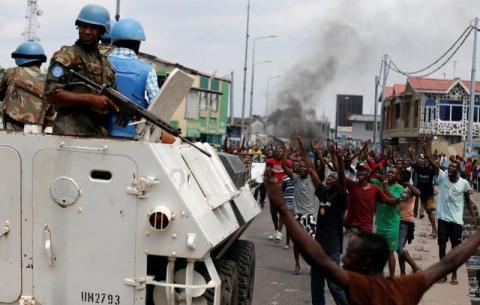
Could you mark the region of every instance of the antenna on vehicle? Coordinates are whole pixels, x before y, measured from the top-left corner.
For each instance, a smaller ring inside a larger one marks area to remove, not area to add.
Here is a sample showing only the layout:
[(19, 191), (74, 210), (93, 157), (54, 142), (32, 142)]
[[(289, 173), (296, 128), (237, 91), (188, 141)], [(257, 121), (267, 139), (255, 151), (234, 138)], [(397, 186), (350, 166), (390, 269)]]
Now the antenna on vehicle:
[(116, 3), (116, 11), (115, 20), (118, 21), (119, 21), (120, 17), (120, 0), (117, 0)]

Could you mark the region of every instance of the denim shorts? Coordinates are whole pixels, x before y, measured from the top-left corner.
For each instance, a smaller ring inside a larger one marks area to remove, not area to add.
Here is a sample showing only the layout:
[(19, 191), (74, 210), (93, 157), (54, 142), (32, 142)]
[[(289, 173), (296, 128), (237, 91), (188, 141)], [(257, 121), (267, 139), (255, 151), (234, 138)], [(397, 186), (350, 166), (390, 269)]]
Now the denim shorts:
[(402, 254), (402, 253), (407, 242), (410, 228), (410, 225), (406, 222), (401, 220), (399, 230), (398, 244), (398, 248), (397, 252), (399, 255)]

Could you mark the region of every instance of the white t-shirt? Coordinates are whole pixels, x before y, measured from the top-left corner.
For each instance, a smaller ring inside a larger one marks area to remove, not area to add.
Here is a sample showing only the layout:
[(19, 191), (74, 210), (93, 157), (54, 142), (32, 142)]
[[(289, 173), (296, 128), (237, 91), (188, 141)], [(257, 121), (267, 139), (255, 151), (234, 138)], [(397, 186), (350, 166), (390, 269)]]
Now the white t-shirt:
[(444, 170), (439, 170), (438, 178), (439, 190), (436, 208), (438, 219), (463, 225), (464, 194), (469, 191), (470, 187), (468, 181), (460, 177), (457, 182), (453, 183), (449, 180), (448, 174)]

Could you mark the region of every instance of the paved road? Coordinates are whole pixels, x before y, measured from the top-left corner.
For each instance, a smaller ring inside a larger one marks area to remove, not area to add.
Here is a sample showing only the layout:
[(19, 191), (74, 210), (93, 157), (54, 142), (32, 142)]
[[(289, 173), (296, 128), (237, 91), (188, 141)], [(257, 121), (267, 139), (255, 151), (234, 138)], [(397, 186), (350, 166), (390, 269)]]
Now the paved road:
[[(310, 268), (303, 260), (301, 263), (301, 271), (300, 275), (292, 275), (294, 265), (293, 250), (283, 250), (284, 240), (280, 243), (276, 243), (267, 239), (269, 233), (274, 229), (271, 221), (267, 203), (265, 208), (259, 216), (254, 221), (241, 238), (248, 239), (256, 243), (256, 273), (253, 305), (272, 305), (311, 304), (310, 293)], [(333, 305), (334, 303), (327, 289), (326, 297), (327, 299), (327, 305)]]

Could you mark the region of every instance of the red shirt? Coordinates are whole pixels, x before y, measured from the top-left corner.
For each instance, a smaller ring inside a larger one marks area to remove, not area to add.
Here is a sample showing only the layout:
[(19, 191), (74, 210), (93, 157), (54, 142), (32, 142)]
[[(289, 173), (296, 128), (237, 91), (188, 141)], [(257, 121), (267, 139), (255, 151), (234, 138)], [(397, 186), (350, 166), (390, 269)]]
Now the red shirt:
[(467, 163), (465, 167), (465, 173), (467, 177), (470, 177), (471, 176), (472, 168), (472, 164), (471, 162), (467, 162)]
[(377, 186), (370, 183), (363, 187), (359, 182), (356, 182), (346, 179), (346, 184), (349, 195), (345, 225), (355, 227), (367, 232), (372, 232), (373, 228), (373, 218), (375, 214), (376, 202), (385, 202), (391, 199)]
[(266, 165), (272, 168), (273, 171), (277, 180), (277, 182), (281, 183), (284, 176), (285, 176), (285, 172), (282, 167), (282, 161), (276, 158), (268, 158), (266, 161)]
[(424, 274), (422, 272), (404, 276), (396, 277), (390, 277), (386, 278), (375, 276), (369, 276), (354, 272), (348, 271), (349, 285), (345, 290), (350, 305), (415, 305), (419, 303), (423, 295), (428, 288)]
[[(372, 171), (377, 165), (378, 164), (378, 170), (383, 170), (384, 166), (385, 168), (386, 160), (383, 159), (378, 162), (379, 163), (375, 162), (375, 160), (371, 159), (368, 163), (369, 166)], [(376, 171), (371, 174), (371, 178), (378, 178), (378, 172)]]

